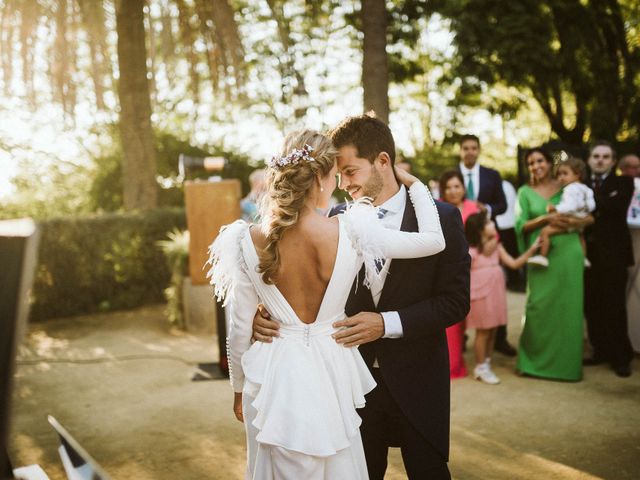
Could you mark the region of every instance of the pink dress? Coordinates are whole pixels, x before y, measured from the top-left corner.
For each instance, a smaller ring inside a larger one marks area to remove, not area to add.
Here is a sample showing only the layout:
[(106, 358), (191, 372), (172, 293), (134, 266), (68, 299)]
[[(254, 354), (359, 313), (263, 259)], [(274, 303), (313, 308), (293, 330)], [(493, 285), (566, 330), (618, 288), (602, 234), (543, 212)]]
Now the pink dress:
[(507, 324), (506, 288), (504, 274), (499, 262), (499, 256), (497, 248), (490, 256), (479, 253), (477, 249), (472, 247), (469, 252), (471, 256), (471, 280), (470, 288), (471, 308), (466, 320), (466, 328), (485, 329), (490, 329)]
[(461, 213), (463, 224), (465, 224), (468, 217), (473, 214), (478, 213), (480, 209), (477, 202), (468, 199), (464, 199), (461, 211)]
[[(461, 321), (447, 328), (446, 331), (449, 353), (450, 373), (450, 379), (466, 377), (467, 373), (464, 362), (463, 354), (465, 327), (465, 322)], [(466, 223), (466, 219), (471, 215), (480, 211), (477, 202), (465, 198), (462, 206), (461, 213), (463, 224)]]

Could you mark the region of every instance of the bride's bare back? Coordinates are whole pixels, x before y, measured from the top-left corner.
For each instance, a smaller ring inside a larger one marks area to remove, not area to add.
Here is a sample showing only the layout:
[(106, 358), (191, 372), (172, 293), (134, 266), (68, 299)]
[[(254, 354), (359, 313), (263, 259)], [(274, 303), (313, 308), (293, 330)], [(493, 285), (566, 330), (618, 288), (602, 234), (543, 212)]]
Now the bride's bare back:
[[(315, 321), (334, 268), (337, 252), (339, 237), (339, 226), (337, 218), (327, 218), (314, 213), (302, 216), (296, 225), (286, 230), (279, 244), (279, 251), (281, 261), (275, 284), (302, 322), (309, 324)], [(254, 245), (259, 249), (263, 249), (266, 240), (262, 232), (257, 228), (251, 228), (251, 234)]]

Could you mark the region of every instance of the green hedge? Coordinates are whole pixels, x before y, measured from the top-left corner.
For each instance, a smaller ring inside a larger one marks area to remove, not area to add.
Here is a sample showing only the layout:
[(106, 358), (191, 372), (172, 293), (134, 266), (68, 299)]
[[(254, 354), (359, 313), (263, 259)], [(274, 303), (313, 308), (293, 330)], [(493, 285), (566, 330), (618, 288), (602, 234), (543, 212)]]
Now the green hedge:
[(36, 320), (135, 307), (146, 303), (163, 301), (163, 290), (167, 287), (171, 275), (165, 257), (155, 242), (167, 238), (167, 233), (175, 228), (186, 229), (185, 213), (183, 209), (176, 208), (137, 213), (113, 213), (93, 216), (54, 219), (40, 222), (41, 234), (37, 271), (33, 289), (33, 303), (31, 307), (31, 319)]

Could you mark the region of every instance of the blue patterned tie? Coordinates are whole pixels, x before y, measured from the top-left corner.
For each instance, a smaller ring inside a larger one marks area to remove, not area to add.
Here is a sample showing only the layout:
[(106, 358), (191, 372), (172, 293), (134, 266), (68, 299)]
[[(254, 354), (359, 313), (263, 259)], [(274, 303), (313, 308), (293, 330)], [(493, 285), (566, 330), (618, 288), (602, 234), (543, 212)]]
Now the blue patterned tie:
[[(375, 265), (377, 273), (379, 274), (384, 266), (386, 259), (376, 259), (375, 261)], [(389, 211), (383, 208), (379, 208), (377, 214), (378, 219), (382, 220), (386, 215)]]

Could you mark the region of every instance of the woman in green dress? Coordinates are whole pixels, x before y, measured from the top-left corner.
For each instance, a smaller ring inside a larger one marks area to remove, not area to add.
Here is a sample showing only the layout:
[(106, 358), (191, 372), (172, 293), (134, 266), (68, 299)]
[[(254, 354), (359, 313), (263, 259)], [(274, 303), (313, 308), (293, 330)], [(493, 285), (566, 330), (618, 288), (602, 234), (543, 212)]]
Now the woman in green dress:
[(549, 267), (530, 265), (528, 269), (527, 297), (523, 332), (520, 341), (517, 368), (522, 374), (558, 380), (579, 381), (582, 377), (583, 329), (583, 279), (584, 257), (579, 235), (574, 229), (592, 222), (592, 217), (582, 221), (555, 213), (547, 214), (547, 205), (556, 205), (561, 199), (562, 187), (553, 175), (553, 162), (548, 153), (538, 147), (527, 152), (525, 159), (530, 177), (530, 184), (519, 188), (516, 210), (516, 229), (520, 251), (525, 251), (535, 240), (544, 226), (552, 225), (566, 232), (551, 237), (551, 248), (548, 255)]

